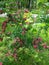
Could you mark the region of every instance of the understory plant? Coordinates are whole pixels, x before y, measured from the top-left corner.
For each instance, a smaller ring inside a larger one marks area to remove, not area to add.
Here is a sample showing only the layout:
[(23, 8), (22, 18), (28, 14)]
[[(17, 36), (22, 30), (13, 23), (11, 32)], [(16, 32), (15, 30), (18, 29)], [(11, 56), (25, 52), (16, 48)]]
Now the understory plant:
[(23, 9), (25, 10), (20, 10), (14, 13), (15, 14), (8, 13), (7, 18), (3, 19), (5, 18), (1, 19), (0, 26), (1, 24), (0, 29), (0, 63), (4, 65), (49, 65), (49, 15), (45, 12), (47, 11), (43, 11), (41, 8), (41, 10), (38, 14), (36, 10), (35, 12), (33, 11), (30, 12), (28, 9)]

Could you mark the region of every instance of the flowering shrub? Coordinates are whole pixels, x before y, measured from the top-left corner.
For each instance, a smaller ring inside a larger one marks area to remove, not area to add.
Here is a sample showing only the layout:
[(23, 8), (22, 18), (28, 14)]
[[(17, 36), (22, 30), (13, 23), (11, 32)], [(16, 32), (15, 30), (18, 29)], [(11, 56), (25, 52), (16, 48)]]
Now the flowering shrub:
[(4, 20), (0, 22), (1, 24), (0, 28), (1, 26), (0, 38), (0, 65), (49, 65), (49, 60), (48, 62), (49, 58), (49, 32), (48, 34), (49, 30), (49, 26), (48, 28), (49, 25), (48, 22), (49, 20), (47, 16), (46, 18), (46, 13), (44, 16), (45, 10), (43, 14), (41, 13), (44, 11), (40, 11), (42, 12), (35, 15), (33, 14), (35, 13), (30, 12), (26, 9), (23, 10), (20, 10), (14, 14), (8, 14), (8, 19)]

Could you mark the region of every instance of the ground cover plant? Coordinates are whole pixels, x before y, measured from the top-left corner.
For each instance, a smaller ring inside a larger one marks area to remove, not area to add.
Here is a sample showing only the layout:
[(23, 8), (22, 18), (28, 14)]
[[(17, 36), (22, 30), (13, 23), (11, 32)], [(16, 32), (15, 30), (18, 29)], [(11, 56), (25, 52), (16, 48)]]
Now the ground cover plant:
[[(24, 8), (16, 10), (11, 9), (11, 12), (10, 10), (8, 11), (3, 9), (3, 11), (6, 11), (7, 13), (7, 17), (0, 17), (0, 65), (49, 65), (49, 5), (46, 5), (49, 3), (42, 3), (45, 1), (43, 0), (43, 1), (40, 5), (38, 4), (37, 8), (33, 9), (28, 10), (30, 9), (28, 8), (29, 9), (25, 8), (27, 6), (23, 5), (25, 6)], [(20, 2), (22, 2), (21, 0)], [(6, 7), (5, 8), (6, 10)]]

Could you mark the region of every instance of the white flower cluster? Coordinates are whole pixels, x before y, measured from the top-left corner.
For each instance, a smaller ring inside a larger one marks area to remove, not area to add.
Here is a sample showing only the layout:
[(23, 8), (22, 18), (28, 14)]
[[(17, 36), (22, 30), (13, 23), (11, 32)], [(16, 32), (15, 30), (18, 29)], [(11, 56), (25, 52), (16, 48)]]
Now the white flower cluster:
[(4, 14), (0, 14), (0, 17), (7, 17), (7, 13), (2, 13)]

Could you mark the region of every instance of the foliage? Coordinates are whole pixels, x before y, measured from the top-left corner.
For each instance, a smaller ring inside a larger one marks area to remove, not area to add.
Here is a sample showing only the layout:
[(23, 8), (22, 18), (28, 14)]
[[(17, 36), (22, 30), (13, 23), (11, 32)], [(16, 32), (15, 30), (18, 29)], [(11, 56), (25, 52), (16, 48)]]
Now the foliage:
[[(30, 8), (26, 9), (27, 8), (18, 9), (18, 11), (14, 9), (14, 10), (11, 8), (12, 5), (14, 8), (15, 4), (14, 4), (15, 0), (13, 3), (11, 3), (14, 5), (9, 4), (6, 3), (6, 5), (5, 9), (6, 9), (7, 14), (7, 18), (0, 18), (0, 64), (7, 65), (49, 65), (49, 60), (48, 62), (49, 58), (49, 7), (47, 3), (43, 3), (45, 1), (43, 0), (39, 0), (42, 1), (42, 6), (41, 5), (37, 8), (39, 9), (32, 9), (31, 11), (27, 10)], [(27, 7), (24, 5), (25, 1), (25, 0), (24, 1), (22, 0), (19, 1), (23, 3), (21, 4), (25, 6), (23, 7)], [(8, 11), (7, 9), (9, 8), (6, 8), (7, 7), (11, 7), (9, 9)], [(9, 2), (11, 0), (7, 1)], [(27, 4), (27, 0), (26, 0), (26, 2)], [(18, 1), (20, 0), (16, 0)], [(44, 6), (45, 5), (47, 6)]]

